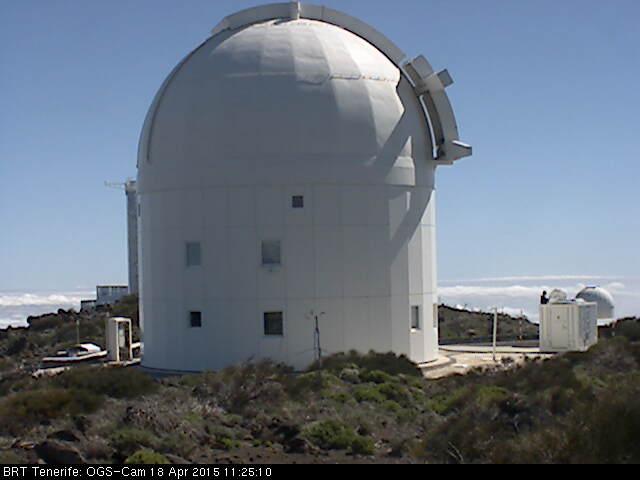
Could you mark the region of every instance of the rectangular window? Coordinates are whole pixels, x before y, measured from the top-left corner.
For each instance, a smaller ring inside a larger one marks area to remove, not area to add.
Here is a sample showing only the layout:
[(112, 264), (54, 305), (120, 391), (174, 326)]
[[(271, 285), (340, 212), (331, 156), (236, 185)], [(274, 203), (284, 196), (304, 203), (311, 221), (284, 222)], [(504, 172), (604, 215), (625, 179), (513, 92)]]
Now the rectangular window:
[(420, 308), (419, 306), (412, 306), (411, 309), (411, 328), (414, 330), (420, 330), (421, 327)]
[(262, 265), (281, 265), (281, 244), (279, 240), (263, 240), (261, 249), (262, 261)]
[(190, 321), (190, 326), (193, 328), (198, 328), (202, 326), (202, 313), (199, 311), (192, 311), (189, 313)]
[(200, 242), (186, 242), (186, 267), (198, 266), (202, 265), (201, 264), (201, 247)]
[(264, 330), (264, 335), (273, 336), (283, 336), (283, 312), (279, 311), (277, 312), (263, 312)]
[(292, 196), (292, 208), (304, 208), (304, 196), (300, 195), (296, 195)]

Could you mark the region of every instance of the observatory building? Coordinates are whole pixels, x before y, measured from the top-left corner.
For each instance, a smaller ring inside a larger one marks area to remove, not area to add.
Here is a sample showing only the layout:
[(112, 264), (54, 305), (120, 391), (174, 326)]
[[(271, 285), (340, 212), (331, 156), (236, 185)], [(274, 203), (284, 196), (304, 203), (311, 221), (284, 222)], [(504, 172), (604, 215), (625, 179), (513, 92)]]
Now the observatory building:
[(471, 154), (471, 147), (459, 141), (455, 118), (445, 90), (453, 81), (446, 70), (436, 73), (422, 55), (409, 62), (399, 48), (369, 25), (329, 8), (292, 2), (253, 7), (225, 18), (205, 41), (176, 66), (157, 92), (144, 123), (139, 146), (138, 169), (140, 296), (144, 344), (143, 367), (184, 372), (217, 369), (239, 362), (267, 358), (303, 369), (319, 355), (351, 350), (405, 353), (415, 363), (436, 359), (438, 343), (435, 240), (435, 169)]

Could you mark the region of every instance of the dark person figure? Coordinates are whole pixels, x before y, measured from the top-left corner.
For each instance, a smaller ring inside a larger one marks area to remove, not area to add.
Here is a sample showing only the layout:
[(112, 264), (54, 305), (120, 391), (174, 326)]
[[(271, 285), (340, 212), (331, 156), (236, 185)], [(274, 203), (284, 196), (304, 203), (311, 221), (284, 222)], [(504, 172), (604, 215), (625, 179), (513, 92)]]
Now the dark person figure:
[(547, 291), (545, 289), (542, 294), (540, 299), (540, 303), (543, 305), (545, 305), (549, 303), (549, 299), (547, 295)]

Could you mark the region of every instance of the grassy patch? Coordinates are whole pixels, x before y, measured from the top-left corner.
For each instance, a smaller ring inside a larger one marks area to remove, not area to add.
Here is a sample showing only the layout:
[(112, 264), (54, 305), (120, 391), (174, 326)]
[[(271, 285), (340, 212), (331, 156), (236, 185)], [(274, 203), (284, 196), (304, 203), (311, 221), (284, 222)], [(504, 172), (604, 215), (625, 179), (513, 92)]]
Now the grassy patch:
[(329, 450), (346, 450), (355, 454), (364, 454), (368, 455), (374, 453), (374, 446), (373, 442), (370, 438), (358, 434), (349, 426), (337, 420), (325, 420), (311, 424), (305, 429), (304, 434), (307, 439), (322, 449)]
[(87, 413), (94, 411), (100, 406), (102, 399), (93, 393), (81, 390), (54, 388), (39, 389), (23, 391), (12, 394), (0, 402), (0, 426), (4, 429), (11, 432), (18, 432), (26, 427), (65, 416)]
[(380, 392), (378, 387), (374, 385), (358, 385), (354, 390), (354, 395), (355, 399), (359, 402), (369, 402), (380, 403), (385, 400), (385, 396)]
[[(331, 371), (337, 375), (345, 368), (353, 368), (354, 366), (361, 371), (365, 370), (371, 372), (377, 371), (392, 375), (404, 374), (409, 376), (422, 377), (420, 369), (404, 355), (397, 355), (393, 353), (385, 353), (369, 352), (366, 356), (355, 351), (351, 351), (347, 353), (339, 353), (323, 359), (322, 362), (322, 369)], [(316, 370), (320, 368), (319, 363), (314, 363), (309, 370)]]
[(461, 387), (450, 392), (439, 394), (427, 400), (427, 406), (434, 412), (440, 415), (446, 415), (463, 404), (469, 396), (470, 392), (468, 387)]
[(115, 451), (117, 456), (123, 458), (127, 458), (142, 448), (154, 448), (158, 443), (155, 435), (148, 431), (135, 428), (130, 428), (126, 427), (117, 430), (111, 435), (110, 444)]
[(170, 463), (167, 458), (163, 455), (152, 450), (148, 449), (140, 449), (131, 455), (125, 460), (125, 464), (143, 465), (152, 464), (168, 464)]
[(481, 386), (477, 391), (475, 399), (479, 406), (483, 408), (487, 408), (505, 401), (511, 396), (510, 392), (504, 388), (493, 385), (489, 385), (485, 386)]
[(66, 388), (87, 390), (96, 393), (105, 395), (116, 398), (132, 398), (151, 393), (157, 390), (157, 385), (151, 377), (139, 371), (131, 369), (113, 368), (95, 368), (87, 367), (73, 369), (63, 373), (53, 380), (56, 385)]

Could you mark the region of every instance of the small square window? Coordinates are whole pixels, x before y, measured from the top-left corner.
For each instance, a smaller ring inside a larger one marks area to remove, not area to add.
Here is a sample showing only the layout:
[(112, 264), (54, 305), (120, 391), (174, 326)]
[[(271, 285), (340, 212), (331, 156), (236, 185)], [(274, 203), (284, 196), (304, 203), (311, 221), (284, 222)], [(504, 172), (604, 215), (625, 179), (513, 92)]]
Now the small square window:
[(292, 208), (304, 208), (304, 196), (300, 195), (296, 195), (292, 196)]
[(283, 336), (283, 312), (279, 311), (280, 312), (264, 312), (263, 316), (264, 326), (264, 335), (273, 336)]
[(202, 265), (201, 264), (201, 247), (200, 242), (186, 242), (186, 267), (198, 266)]
[(419, 306), (412, 306), (411, 309), (411, 328), (414, 330), (420, 330), (421, 327), (420, 308)]
[(279, 240), (263, 240), (261, 248), (262, 262), (263, 265), (281, 265), (281, 244)]
[(199, 311), (192, 311), (189, 313), (190, 321), (190, 326), (193, 328), (198, 328), (202, 326), (202, 313)]

